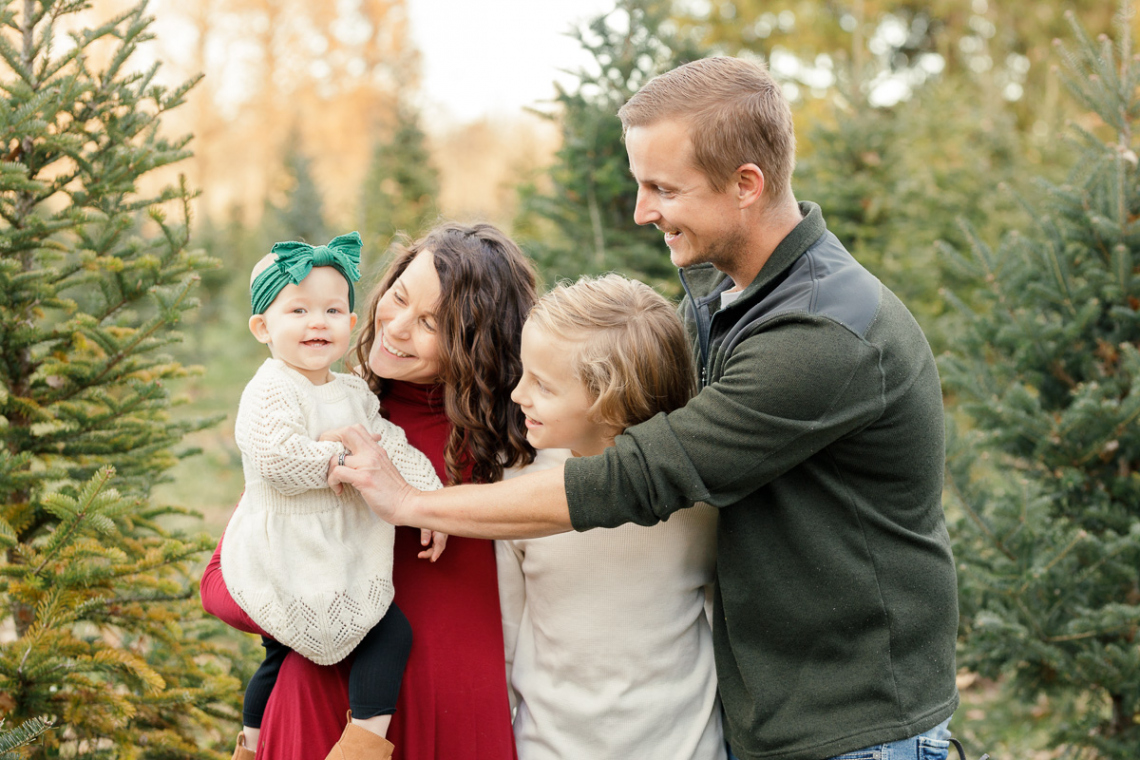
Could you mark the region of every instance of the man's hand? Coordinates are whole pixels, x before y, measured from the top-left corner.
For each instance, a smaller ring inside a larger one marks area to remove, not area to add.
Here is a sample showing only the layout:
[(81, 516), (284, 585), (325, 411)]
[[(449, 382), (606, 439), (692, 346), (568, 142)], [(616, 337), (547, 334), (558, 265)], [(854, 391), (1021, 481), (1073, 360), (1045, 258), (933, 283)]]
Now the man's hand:
[[(335, 432), (340, 441), (351, 454), (331, 469), (328, 482), (334, 490), (346, 485), (355, 487), (369, 507), (381, 518), (397, 526), (409, 526), (474, 538), (514, 538), (537, 537), (572, 530), (564, 485), (563, 468), (559, 466), (496, 483), (455, 485), (428, 492), (420, 492), (406, 483), (382, 449), (363, 426), (355, 425)], [(433, 538), (432, 547), (419, 554), (424, 558), (438, 557), (439, 538)]]
[[(367, 429), (359, 424), (335, 431), (336, 436), (351, 454), (345, 457), (343, 465), (338, 463), (331, 468), (328, 479), (329, 486), (339, 495), (344, 483), (355, 487), (369, 507), (381, 518), (394, 525), (401, 525), (401, 506), (418, 492), (405, 482), (381, 446), (376, 443)], [(442, 550), (442, 544), (438, 551), (432, 550), (420, 554), (421, 558), (432, 552), (436, 558)]]

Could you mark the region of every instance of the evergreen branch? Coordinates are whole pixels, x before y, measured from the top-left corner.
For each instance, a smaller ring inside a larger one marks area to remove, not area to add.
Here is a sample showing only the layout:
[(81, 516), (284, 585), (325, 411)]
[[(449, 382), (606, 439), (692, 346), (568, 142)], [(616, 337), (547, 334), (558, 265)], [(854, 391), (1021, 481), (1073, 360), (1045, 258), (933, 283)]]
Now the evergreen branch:
[(1122, 554), (1131, 547), (1125, 542), (1121, 542), (1110, 551), (1098, 558), (1096, 562), (1092, 563), (1085, 567), (1072, 585), (1076, 587), (1082, 586), (1088, 581), (1102, 568), (1110, 561)]
[(951, 474), (947, 479), (960, 504), (982, 532), (987, 536), (995, 547), (1010, 560), (1016, 562), (1017, 558), (1015, 554), (1007, 548), (1003, 541), (999, 539), (980, 514), (971, 505), (959, 487), (955, 478)]
[(149, 666), (144, 659), (126, 649), (108, 648), (99, 649), (94, 658), (94, 662), (102, 665), (120, 669), (133, 676), (148, 687), (154, 693), (165, 687), (166, 683), (159, 673)]
[(46, 5), (43, 10), (36, 18), (34, 26), (39, 26), (41, 21), (46, 17), (47, 21), (40, 28), (38, 35), (38, 41), (35, 47), (40, 67), (36, 73), (36, 81), (45, 82), (50, 78), (44, 74), (53, 60), (52, 52), (55, 39), (55, 23), (57, 16)]
[(1048, 643), (1060, 643), (1080, 640), (1098, 637), (1117, 631), (1125, 631), (1131, 628), (1136, 623), (1128, 622), (1092, 631), (1065, 635), (1044, 637), (1042, 640)]
[[(1140, 418), (1140, 405), (1134, 405), (1135, 407), (1127, 417), (1119, 422), (1114, 433), (1118, 439), (1130, 425)], [(1100, 456), (1103, 450), (1102, 446), (1093, 444), (1088, 452), (1074, 462), (1074, 466), (1082, 466), (1087, 464)]]
[(205, 73), (199, 73), (185, 81), (173, 90), (168, 93), (164, 91), (161, 93), (166, 97), (162, 97), (159, 109), (160, 114), (184, 104), (186, 94), (201, 81), (205, 78)]
[(1042, 640), (1045, 638), (1045, 631), (1037, 617), (1032, 613), (1026, 604), (1024, 598), (1019, 594), (1010, 594), (1007, 590), (1006, 596), (1012, 598), (1014, 606), (1021, 614), (1021, 619), (1033, 627), (1033, 634), (1037, 639)]
[(42, 563), (31, 572), (31, 576), (38, 576), (55, 555), (78, 530), (84, 518), (93, 505), (102, 488), (115, 474), (114, 467), (104, 466), (96, 475), (84, 490), (77, 507), (74, 520), (64, 522), (65, 531), (61, 537), (58, 533), (53, 537), (53, 547), (44, 557)]
[[(153, 39), (153, 35), (144, 31), (153, 19), (143, 15), (146, 6), (145, 0), (120, 16), (121, 21), (128, 21), (125, 31), (115, 34), (120, 42), (118, 48), (102, 72), (102, 85), (107, 88), (119, 75), (124, 65), (135, 51), (140, 43)], [(128, 82), (138, 77), (128, 77)], [(117, 30), (121, 22), (115, 25)]]
[[(34, 677), (34, 674), (25, 673), (25, 668), (32, 653), (37, 651), (41, 655), (45, 650), (40, 639), (57, 640), (62, 636), (60, 625), (74, 620), (73, 608), (63, 604), (64, 590), (57, 586), (51, 586), (35, 606), (34, 619), (21, 636), (29, 643), (16, 670), (17, 675), (21, 677)], [(37, 650), (37, 644), (41, 645)]]
[[(60, 71), (79, 57), (83, 49), (77, 45), (65, 52), (60, 58), (52, 58), (49, 54), (43, 57), (43, 65), (39, 75), (41, 79), (46, 80), (52, 78)], [(51, 22), (49, 26), (49, 30), (54, 28), (56, 20), (72, 12), (78, 3), (57, 2), (53, 4), (51, 12)], [(49, 40), (54, 39), (54, 34), (47, 34)], [(76, 79), (71, 81), (76, 84)]]
[(1131, 282), (1131, 277), (1133, 270), (1133, 259), (1130, 248), (1122, 243), (1119, 243), (1113, 247), (1112, 254), (1112, 268), (1116, 275), (1118, 286), (1122, 294), (1130, 292)]
[(1066, 306), (1071, 315), (1076, 315), (1076, 305), (1069, 274), (1063, 260), (1063, 255), (1065, 248), (1062, 234), (1050, 218), (1046, 217), (1043, 221), (1051, 233), (1047, 244), (1043, 246), (1041, 257), (1048, 270), (1052, 274), (1054, 283), (1059, 287), (1062, 296), (1061, 305)]
[(1016, 593), (1020, 597), (1038, 577), (1047, 573), (1054, 567), (1074, 549), (1077, 544), (1085, 540), (1088, 536), (1086, 531), (1080, 530), (1067, 546), (1054, 556), (1051, 561), (1047, 563), (1045, 567), (1039, 570), (1035, 571), (1033, 576), (1025, 581)]
[[(193, 589), (188, 588), (182, 592), (175, 594), (144, 595), (134, 596), (101, 597), (88, 601), (84, 609), (93, 609), (99, 607), (105, 607), (120, 604), (147, 603), (184, 601), (193, 597)], [(196, 548), (194, 553), (198, 553)]]
[(0, 546), (6, 549), (14, 547), (18, 542), (18, 537), (15, 530), (7, 520), (0, 518)]
[[(88, 379), (88, 385), (98, 385), (106, 381), (111, 372), (123, 361), (134, 354), (148, 339), (152, 337), (168, 324), (166, 319), (160, 316), (151, 320), (150, 324), (134, 331), (133, 340), (127, 343), (116, 345), (113, 354), (109, 355), (95, 375)], [(67, 392), (54, 398), (57, 403), (72, 399), (85, 389), (77, 386)], [(173, 305), (177, 306), (183, 302), (188, 294), (191, 283), (187, 283), (182, 289)], [(90, 337), (99, 339), (103, 337), (97, 333), (89, 332)]]
[(0, 35), (0, 56), (8, 65), (20, 78), (25, 83), (29, 83), (32, 79), (32, 73), (25, 68), (23, 57), (18, 49), (12, 45), (6, 36)]
[[(43, 717), (32, 717), (13, 729), (0, 731), (0, 760), (19, 760), (22, 756), (12, 751), (29, 744), (42, 735), (54, 724), (51, 720)], [(0, 721), (0, 727), (4, 723)]]

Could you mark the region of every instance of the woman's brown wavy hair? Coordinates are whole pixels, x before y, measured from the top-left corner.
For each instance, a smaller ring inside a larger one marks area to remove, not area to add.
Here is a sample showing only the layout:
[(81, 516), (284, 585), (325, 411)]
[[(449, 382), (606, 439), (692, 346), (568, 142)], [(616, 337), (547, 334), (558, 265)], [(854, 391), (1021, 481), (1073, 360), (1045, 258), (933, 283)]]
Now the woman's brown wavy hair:
[(382, 395), (386, 381), (372, 372), (367, 362), (376, 334), (376, 311), (378, 302), (420, 251), (430, 251), (440, 280), (440, 302), (435, 312), (445, 409), (452, 428), (444, 451), (448, 483), (460, 484), (465, 466), (470, 463), (472, 482), (494, 482), (502, 479), (503, 468), (531, 463), (535, 450), (527, 443), (524, 417), (509, 395), (521, 377), (520, 339), (523, 323), (535, 300), (535, 273), (528, 259), (512, 240), (490, 224), (462, 225), (444, 222), (410, 245), (397, 247), (395, 257), (369, 297), (365, 323), (353, 350), (360, 373), (375, 393)]

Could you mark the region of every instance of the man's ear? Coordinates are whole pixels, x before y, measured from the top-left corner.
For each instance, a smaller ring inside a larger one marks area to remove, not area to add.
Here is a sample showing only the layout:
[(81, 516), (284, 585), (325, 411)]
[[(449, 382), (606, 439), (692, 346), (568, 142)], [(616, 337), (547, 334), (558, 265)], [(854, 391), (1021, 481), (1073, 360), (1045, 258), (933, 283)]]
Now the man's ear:
[(765, 187), (765, 178), (761, 169), (755, 164), (748, 163), (740, 166), (734, 175), (733, 180), (740, 207), (745, 208), (759, 201), (763, 194)]
[(250, 331), (257, 340), (264, 344), (269, 344), (270, 338), (266, 322), (263, 314), (254, 314), (249, 320), (249, 327)]

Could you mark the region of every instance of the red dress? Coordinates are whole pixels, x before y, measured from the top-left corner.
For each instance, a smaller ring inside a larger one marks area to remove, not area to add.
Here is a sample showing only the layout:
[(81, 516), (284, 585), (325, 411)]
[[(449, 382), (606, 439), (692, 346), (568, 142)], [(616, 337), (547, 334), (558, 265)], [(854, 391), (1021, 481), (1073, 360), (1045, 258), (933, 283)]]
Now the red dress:
[[(434, 565), (417, 557), (421, 549), (418, 529), (397, 527), (394, 562), (395, 602), (411, 622), (413, 643), (388, 737), (396, 747), (394, 760), (509, 760), (516, 757), (508, 701), (494, 547), (490, 540), (450, 537), (444, 554)], [(323, 760), (343, 731), (347, 709), (348, 659), (334, 666), (319, 666), (291, 652), (282, 666), (263, 719), (256, 760)], [(405, 430), (410, 443), (425, 453), (446, 483), (443, 452), (451, 426), (443, 411), (441, 388), (392, 381), (382, 401), (393, 422)], [(207, 610), (238, 629), (261, 632), (229, 596), (220, 575), (219, 550), (201, 580), (202, 600)]]

